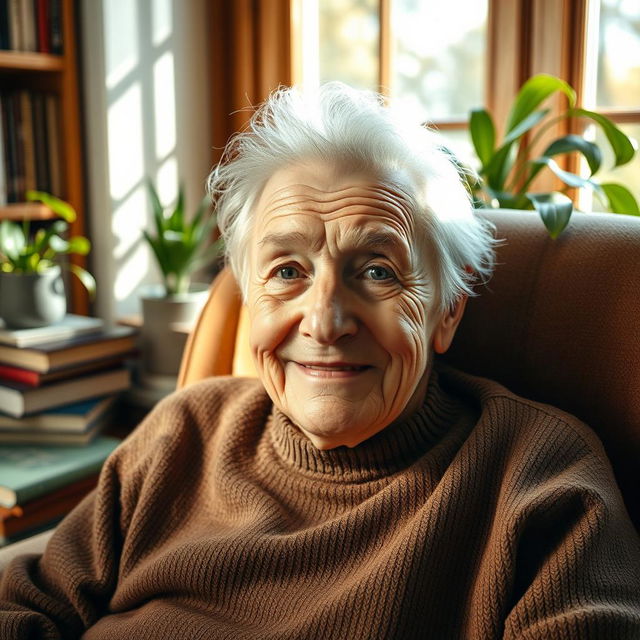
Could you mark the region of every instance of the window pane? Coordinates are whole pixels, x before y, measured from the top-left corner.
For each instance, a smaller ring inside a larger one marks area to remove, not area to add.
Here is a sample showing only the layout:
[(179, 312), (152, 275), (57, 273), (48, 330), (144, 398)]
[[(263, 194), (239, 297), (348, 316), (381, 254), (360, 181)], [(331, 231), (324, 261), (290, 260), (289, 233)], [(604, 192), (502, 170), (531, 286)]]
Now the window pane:
[[(598, 127), (596, 131), (595, 141), (603, 151), (603, 157), (602, 168), (596, 175), (599, 183), (614, 182), (619, 183), (626, 187), (631, 191), (638, 202), (640, 203), (640, 182), (637, 177), (640, 176), (640, 155), (637, 151), (632, 161), (627, 164), (612, 170), (604, 170), (613, 166), (614, 162), (614, 157), (605, 136)], [(619, 128), (627, 135), (636, 141), (640, 141), (640, 123), (636, 124), (618, 124)], [(596, 200), (593, 205), (594, 210), (602, 209), (603, 205)]]
[(640, 108), (640, 2), (636, 0), (600, 0), (596, 103), (597, 107)]
[[(379, 25), (378, 0), (319, 0), (319, 61), (320, 69), (319, 78), (321, 83), (332, 80), (339, 80), (358, 88), (378, 90)], [(310, 45), (303, 43), (303, 48)]]
[(466, 119), (471, 108), (483, 105), (485, 96), (487, 0), (393, 0), (392, 5), (392, 83), (391, 94), (412, 105), (415, 111), (422, 113), (423, 120), (453, 120)]

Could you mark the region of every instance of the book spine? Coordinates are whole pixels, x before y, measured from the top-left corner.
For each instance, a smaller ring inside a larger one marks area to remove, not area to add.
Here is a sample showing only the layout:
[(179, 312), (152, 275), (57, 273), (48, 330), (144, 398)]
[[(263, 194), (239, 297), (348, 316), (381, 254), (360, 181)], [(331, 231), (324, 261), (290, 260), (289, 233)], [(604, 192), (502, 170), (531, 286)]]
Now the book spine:
[(50, 28), (50, 35), (51, 53), (60, 55), (64, 54), (62, 21), (62, 13), (61, 0), (50, 0), (49, 10)]
[(48, 160), (48, 169), (50, 190), (52, 194), (62, 198), (62, 174), (61, 167), (62, 163), (60, 139), (60, 125), (58, 109), (58, 97), (54, 94), (45, 94), (45, 125), (47, 142)]
[(17, 135), (14, 104), (16, 94), (13, 92), (6, 92), (3, 97), (3, 106), (4, 130), (7, 135), (5, 142), (5, 151), (7, 186), (7, 202), (17, 202), (18, 199), (17, 194), (17, 152), (16, 148), (17, 142)]
[(35, 148), (33, 106), (32, 93), (25, 91), (21, 91), (20, 98), (22, 140), (22, 144), (24, 163), (24, 182), (23, 191), (32, 190), (36, 190), (36, 167)]
[(0, 0), (0, 49), (7, 50), (5, 49), (10, 49), (9, 28), (9, 15), (8, 0)]
[(0, 365), (0, 379), (2, 379), (20, 383), (35, 387), (39, 386), (40, 382), (40, 377), (38, 373), (33, 371), (2, 365)]
[(44, 95), (41, 93), (33, 93), (33, 122), (35, 153), (36, 181), (36, 189), (48, 192), (50, 191), (48, 166), (48, 151), (47, 147), (48, 143), (46, 134), (45, 119), (45, 108)]
[(15, 182), (16, 196), (16, 202), (24, 201), (25, 183), (25, 172), (24, 139), (24, 130), (22, 118), (23, 114), (22, 107), (22, 95), (25, 91), (19, 91), (13, 94), (13, 108), (15, 128), (15, 157), (16, 161), (14, 178)]
[(20, 12), (19, 0), (9, 0), (9, 32), (10, 48), (17, 51), (22, 50), (22, 34), (20, 18), (21, 10)]
[(34, 0), (36, 7), (36, 19), (38, 34), (38, 51), (45, 53), (50, 53), (49, 25), (48, 10), (48, 0)]
[(2, 119), (2, 126), (4, 135), (3, 140), (3, 149), (5, 180), (6, 202), (12, 202), (13, 192), (12, 188), (11, 165), (11, 155), (12, 151), (11, 146), (12, 130), (10, 127), (10, 111), (9, 96), (8, 92), (1, 91), (0, 94), (0, 102), (2, 105), (1, 113)]
[(4, 116), (4, 107), (3, 103), (2, 92), (0, 92), (0, 207), (1, 207), (7, 204), (7, 187), (6, 162), (5, 158), (6, 152), (6, 140)]
[(21, 0), (20, 5), (22, 20), (22, 31), (23, 49), (26, 51), (36, 51), (36, 27), (33, 0)]
[(88, 476), (99, 472), (105, 460), (92, 460), (76, 468), (68, 469), (57, 476), (44, 481), (37, 482), (30, 486), (24, 487), (15, 491), (15, 504), (19, 505), (44, 495), (59, 488)]

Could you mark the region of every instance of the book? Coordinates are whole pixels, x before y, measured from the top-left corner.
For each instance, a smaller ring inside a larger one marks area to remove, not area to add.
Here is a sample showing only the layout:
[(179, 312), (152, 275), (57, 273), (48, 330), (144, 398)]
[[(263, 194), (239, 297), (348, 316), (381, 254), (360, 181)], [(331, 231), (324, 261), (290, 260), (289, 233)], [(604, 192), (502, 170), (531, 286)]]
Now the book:
[(135, 350), (137, 332), (134, 328), (117, 326), (112, 328), (106, 328), (97, 334), (76, 336), (76, 337), (23, 348), (0, 344), (0, 363), (21, 367), (42, 373), (46, 373), (54, 369), (87, 362), (105, 357), (128, 353)]
[(45, 94), (44, 98), (45, 102), (45, 122), (47, 145), (48, 159), (47, 159), (50, 187), (50, 191), (53, 195), (62, 196), (62, 191), (61, 155), (60, 148), (60, 128), (58, 110), (58, 97), (53, 94)]
[(15, 383), (0, 385), (0, 412), (19, 418), (28, 414), (86, 399), (97, 397), (125, 390), (130, 386), (130, 372), (125, 367), (79, 378), (75, 378), (35, 388)]
[(26, 431), (34, 433), (45, 433), (49, 431), (57, 433), (82, 433), (100, 418), (111, 413), (116, 401), (116, 395), (112, 395), (104, 397), (94, 398), (46, 410), (36, 414), (19, 418), (15, 418), (0, 413), (0, 430), (7, 432), (17, 432)]
[(90, 424), (87, 428), (79, 432), (59, 431), (45, 431), (38, 429), (12, 430), (6, 430), (0, 429), (0, 445), (11, 444), (31, 445), (29, 444), (59, 446), (85, 446), (88, 444), (110, 424), (110, 416), (106, 414)]
[(135, 351), (121, 355), (109, 356), (105, 358), (100, 358), (84, 363), (54, 369), (46, 373), (42, 373), (23, 368), (0, 364), (0, 385), (4, 381), (21, 383), (33, 387), (38, 387), (52, 382), (66, 379), (89, 373), (96, 372), (101, 370), (112, 369), (123, 363), (126, 357), (136, 355)]
[(46, 524), (60, 519), (67, 515), (78, 503), (96, 487), (99, 475), (94, 474), (89, 476), (44, 496), (28, 502), (23, 505), (17, 505), (12, 508), (0, 507), (0, 543), (15, 539), (18, 535), (29, 532)]
[(104, 462), (120, 443), (118, 439), (106, 436), (99, 436), (86, 447), (61, 447), (6, 445), (0, 449), (0, 505), (9, 508), (22, 504), (51, 492), (72, 482), (99, 472)]
[(0, 0), (0, 49), (6, 50), (10, 49), (9, 28), (9, 13), (8, 0)]
[(61, 321), (43, 327), (24, 329), (12, 329), (4, 327), (4, 323), (0, 320), (0, 343), (21, 347), (36, 345), (50, 341), (66, 339), (81, 335), (98, 333), (104, 326), (104, 321), (98, 318), (67, 314)]
[[(0, 95), (0, 207), (7, 205), (7, 187), (6, 166), (5, 153), (6, 155), (5, 144), (5, 135), (4, 130), (5, 126), (4, 122), (3, 113), (4, 109), (3, 102)], [(2, 19), (0, 14), (0, 20)], [(2, 11), (1, 6), (0, 11)]]

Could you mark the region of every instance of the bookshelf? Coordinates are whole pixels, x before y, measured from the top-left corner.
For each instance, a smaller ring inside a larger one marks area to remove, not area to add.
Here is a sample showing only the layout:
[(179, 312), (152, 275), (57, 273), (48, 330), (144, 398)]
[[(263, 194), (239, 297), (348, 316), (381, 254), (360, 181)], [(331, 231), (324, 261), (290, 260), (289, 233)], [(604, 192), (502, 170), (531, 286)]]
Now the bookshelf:
[[(81, 127), (81, 114), (78, 69), (78, 48), (75, 11), (76, 7), (74, 0), (58, 0), (60, 9), (60, 20), (63, 48), (63, 53), (59, 55), (29, 51), (0, 50), (0, 85), (4, 89), (39, 91), (55, 94), (58, 98), (58, 135), (60, 142), (60, 176), (61, 192), (55, 194), (69, 202), (79, 214), (70, 229), (71, 235), (86, 235), (83, 150)], [(0, 219), (21, 219), (25, 218), (41, 220), (54, 216), (44, 208), (30, 203), (14, 203), (0, 208)], [(69, 280), (71, 304), (70, 310), (78, 314), (89, 314), (88, 294), (75, 277)], [(69, 259), (74, 263), (86, 268), (86, 257), (73, 255)]]

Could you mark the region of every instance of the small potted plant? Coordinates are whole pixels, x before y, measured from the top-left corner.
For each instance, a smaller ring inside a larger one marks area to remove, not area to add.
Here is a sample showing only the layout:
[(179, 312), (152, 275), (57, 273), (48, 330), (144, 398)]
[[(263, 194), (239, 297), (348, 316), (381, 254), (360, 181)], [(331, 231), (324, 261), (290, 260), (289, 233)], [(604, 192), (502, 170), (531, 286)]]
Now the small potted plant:
[(96, 284), (90, 273), (76, 265), (60, 260), (61, 256), (71, 254), (87, 255), (91, 246), (87, 238), (80, 236), (65, 238), (69, 223), (76, 219), (76, 212), (69, 204), (47, 193), (36, 191), (27, 191), (28, 201), (41, 201), (60, 217), (46, 228), (42, 228), (31, 234), (29, 221), (25, 220), (20, 223), (7, 220), (0, 222), (0, 316), (10, 328), (32, 328), (46, 326), (62, 319), (66, 312), (66, 298), (61, 270), (66, 267), (79, 278), (90, 294), (94, 296)]
[(221, 255), (222, 239), (211, 242), (211, 237), (217, 221), (208, 196), (202, 200), (194, 215), (189, 219), (185, 214), (184, 188), (180, 187), (176, 203), (173, 208), (163, 206), (153, 184), (148, 180), (148, 190), (152, 208), (154, 228), (153, 232), (143, 231), (143, 236), (151, 249), (162, 275), (162, 284), (145, 288), (141, 296), (143, 316), (143, 322), (141, 334), (144, 368), (147, 373), (171, 376), (177, 374), (186, 337), (185, 330), (193, 323), (207, 298), (209, 285), (205, 283), (192, 283), (194, 272), (216, 260)]
[[(601, 114), (575, 106), (576, 94), (572, 87), (560, 79), (546, 74), (539, 74), (529, 79), (520, 89), (511, 107), (502, 140), (497, 139), (496, 128), (491, 114), (485, 109), (474, 109), (471, 114), (469, 127), (474, 148), (480, 162), (479, 177), (470, 181), (470, 187), (478, 207), (498, 207), (537, 210), (552, 238), (557, 237), (567, 225), (574, 208), (567, 192), (573, 189), (591, 189), (604, 207), (616, 213), (640, 215), (638, 204), (630, 191), (623, 185), (611, 182), (600, 182), (595, 176), (602, 164), (602, 151), (598, 145), (578, 135), (571, 134), (558, 138), (547, 144), (542, 152), (536, 152), (542, 134), (552, 125), (563, 119), (573, 118), (590, 120), (603, 131), (615, 157), (614, 168), (626, 164), (633, 158), (635, 151), (633, 143), (611, 120)], [(562, 169), (554, 159), (561, 155), (578, 153), (585, 159), (591, 174), (585, 178)], [(560, 192), (538, 193), (531, 191), (533, 181), (542, 170), (552, 172), (565, 185)], [(569, 106), (557, 116), (552, 118), (549, 108), (540, 108), (549, 97), (558, 93), (564, 94)]]

